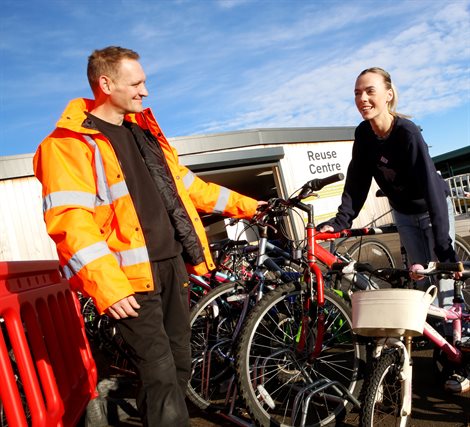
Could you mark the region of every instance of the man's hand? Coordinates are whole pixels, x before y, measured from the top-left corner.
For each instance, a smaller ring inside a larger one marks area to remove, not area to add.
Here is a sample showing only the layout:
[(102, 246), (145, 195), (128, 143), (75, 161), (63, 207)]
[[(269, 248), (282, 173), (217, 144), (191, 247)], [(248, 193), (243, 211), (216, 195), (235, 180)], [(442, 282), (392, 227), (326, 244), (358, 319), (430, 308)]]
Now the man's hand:
[(138, 313), (137, 311), (140, 307), (133, 295), (130, 295), (118, 301), (109, 307), (107, 311), (110, 316), (115, 319), (121, 319), (131, 317), (138, 317)]

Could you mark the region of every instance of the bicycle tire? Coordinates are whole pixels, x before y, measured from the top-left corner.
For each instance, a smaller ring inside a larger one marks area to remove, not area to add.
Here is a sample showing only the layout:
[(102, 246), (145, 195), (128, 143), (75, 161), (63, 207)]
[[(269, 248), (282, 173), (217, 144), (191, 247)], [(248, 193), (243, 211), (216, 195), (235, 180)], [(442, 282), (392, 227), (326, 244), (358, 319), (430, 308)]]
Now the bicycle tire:
[(354, 243), (350, 248), (348, 252), (351, 257), (356, 261), (367, 263), (369, 263), (377, 268), (395, 268), (396, 264), (392, 252), (386, 244), (377, 239), (366, 239)]
[[(307, 362), (306, 354), (295, 353), (295, 347), (303, 315), (304, 298), (308, 298), (305, 283), (297, 284), (292, 282), (280, 286), (266, 294), (254, 307), (245, 321), (237, 346), (236, 359), (237, 380), (240, 394), (247, 410), (256, 425), (265, 427), (298, 425), (299, 410), (304, 402), (294, 405), (295, 395), (300, 397), (312, 392), (305, 387), (316, 381), (328, 383), (328, 379), (340, 381), (354, 396), (358, 395), (361, 388), (360, 368), (364, 360), (365, 349), (357, 341), (352, 331), (351, 310), (335, 292), (325, 288), (325, 306), (326, 312), (324, 340), (320, 356), (312, 363)], [(352, 405), (336, 395), (329, 401), (331, 387), (326, 392), (314, 393), (306, 408), (305, 426), (324, 425), (343, 416)], [(314, 344), (317, 324), (315, 319), (309, 330), (310, 344)], [(314, 302), (310, 312), (316, 312), (316, 306)]]
[[(248, 294), (242, 282), (235, 282), (222, 284), (211, 290), (194, 305), (190, 312), (191, 340), (191, 377), (187, 387), (186, 394), (190, 401), (202, 410), (217, 410), (224, 407), (227, 391), (234, 374), (232, 350), (233, 338), (242, 314), (244, 306), (247, 302)], [(227, 299), (232, 296), (233, 302)]]
[(458, 235), (455, 235), (455, 239), (454, 243), (455, 247), (455, 251), (460, 261), (470, 261), (470, 244), (462, 237)]
[[(402, 406), (402, 387), (404, 383), (400, 377), (400, 373), (402, 361), (401, 353), (397, 349), (385, 350), (375, 363), (369, 377), (365, 380), (364, 387), (363, 404), (360, 413), (359, 425), (362, 427), (370, 427), (374, 426), (381, 427), (395, 426), (400, 425), (400, 410)], [(411, 416), (406, 416), (405, 425), (409, 425)]]
[[(459, 260), (462, 261), (470, 261), (470, 244), (462, 237), (456, 234), (454, 244), (454, 249)], [(464, 299), (468, 308), (470, 305), (470, 279), (465, 280), (466, 287), (463, 291)]]
[(80, 295), (79, 299), (81, 307), (81, 313), (84, 323), (85, 331), (88, 339), (92, 340), (95, 338), (98, 331), (98, 324), (100, 316), (97, 310), (91, 297), (84, 297)]

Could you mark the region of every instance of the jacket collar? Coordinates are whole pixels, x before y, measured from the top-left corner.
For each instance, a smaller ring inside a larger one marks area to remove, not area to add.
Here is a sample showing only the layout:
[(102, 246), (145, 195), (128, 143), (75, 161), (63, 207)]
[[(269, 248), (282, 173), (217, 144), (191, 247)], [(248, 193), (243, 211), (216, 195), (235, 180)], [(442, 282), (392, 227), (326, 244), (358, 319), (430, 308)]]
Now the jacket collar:
[[(91, 99), (81, 98), (77, 98), (70, 101), (56, 124), (57, 128), (62, 128), (85, 134), (97, 134), (99, 132), (94, 126), (91, 120), (87, 117), (86, 113), (92, 111), (96, 102)], [(159, 129), (156, 121), (149, 107), (141, 113), (135, 114), (129, 114), (125, 116), (125, 120), (139, 124), (139, 126), (147, 128), (143, 124), (148, 120)]]

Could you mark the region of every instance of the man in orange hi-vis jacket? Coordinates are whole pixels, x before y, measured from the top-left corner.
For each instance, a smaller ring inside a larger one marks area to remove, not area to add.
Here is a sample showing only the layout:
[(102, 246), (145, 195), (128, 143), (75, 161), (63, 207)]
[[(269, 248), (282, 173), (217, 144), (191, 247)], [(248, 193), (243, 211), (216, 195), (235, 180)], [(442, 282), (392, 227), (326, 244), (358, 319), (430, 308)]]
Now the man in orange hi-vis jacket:
[(215, 184), (204, 182), (178, 162), (177, 153), (169, 144), (150, 110), (143, 107), (142, 101), (148, 94), (145, 83), (146, 77), (135, 51), (112, 46), (94, 52), (89, 56), (87, 74), (95, 100), (75, 99), (69, 103), (58, 122), (56, 128), (40, 145), (34, 157), (35, 176), (42, 182), (44, 214), (48, 232), (56, 244), (61, 265), (72, 287), (92, 297), (100, 313), (106, 313), (116, 320), (118, 327), (128, 345), (132, 348), (142, 385), (138, 401), (145, 426), (173, 427), (190, 425), (184, 394), (190, 374), (190, 340), (187, 269), (202, 274), (214, 268), (206, 235), (198, 212), (215, 213), (237, 218), (251, 218), (261, 203)]

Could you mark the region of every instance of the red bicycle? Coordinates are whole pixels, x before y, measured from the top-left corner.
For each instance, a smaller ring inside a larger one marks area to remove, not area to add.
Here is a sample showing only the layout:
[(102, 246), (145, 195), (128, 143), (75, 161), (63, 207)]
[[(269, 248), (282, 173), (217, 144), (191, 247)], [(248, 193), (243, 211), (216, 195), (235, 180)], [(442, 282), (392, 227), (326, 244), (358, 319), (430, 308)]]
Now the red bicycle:
[[(361, 368), (365, 361), (365, 350), (352, 331), (351, 309), (347, 301), (325, 283), (324, 273), (319, 262), (328, 266), (336, 262), (342, 261), (342, 257), (330, 252), (319, 244), (318, 239), (341, 237), (353, 232), (316, 234), (314, 222), (314, 206), (302, 201), (326, 185), (344, 179), (341, 173), (330, 177), (311, 181), (304, 185), (298, 194), (286, 200), (279, 198), (271, 199), (262, 213), (265, 217), (291, 214), (298, 210), (307, 213), (306, 236), (301, 258), (304, 268), (301, 279), (280, 285), (264, 295), (252, 310), (243, 325), (235, 357), (239, 392), (253, 421), (259, 426), (312, 426), (325, 425), (338, 419), (353, 405), (359, 405), (357, 398), (362, 383)], [(367, 234), (367, 229), (357, 232)]]

